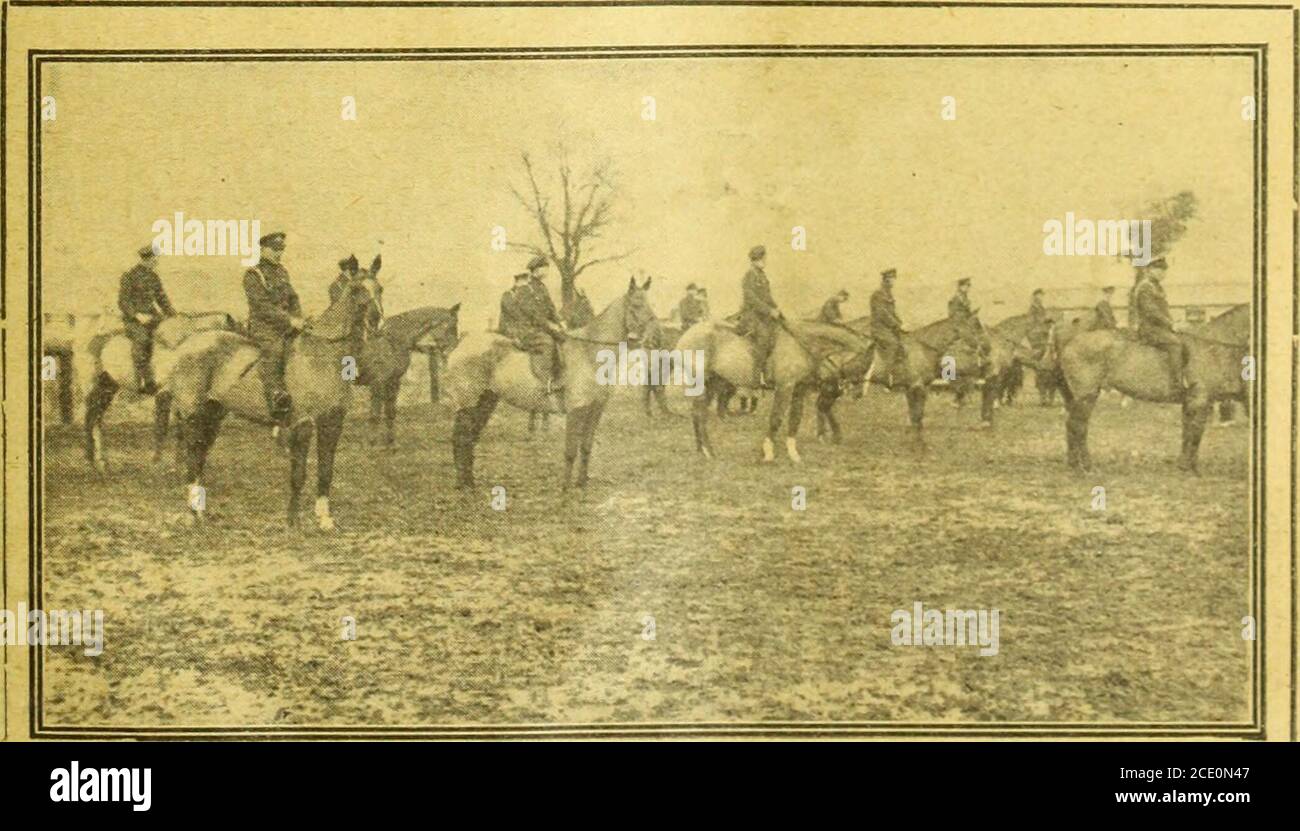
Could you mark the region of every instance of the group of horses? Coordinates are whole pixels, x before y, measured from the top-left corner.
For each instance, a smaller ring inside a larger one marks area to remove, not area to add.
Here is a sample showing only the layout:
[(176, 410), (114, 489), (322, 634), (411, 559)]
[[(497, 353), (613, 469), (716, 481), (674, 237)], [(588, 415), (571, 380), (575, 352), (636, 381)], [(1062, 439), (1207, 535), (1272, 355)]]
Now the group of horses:
[[(868, 317), (841, 324), (781, 319), (768, 370), (760, 376), (751, 342), (726, 321), (703, 321), (679, 333), (666, 333), (649, 302), (650, 280), (632, 280), (600, 313), (571, 324), (559, 346), (563, 379), (565, 430), (562, 488), (587, 485), (594, 438), (613, 388), (598, 382), (599, 353), (622, 344), (667, 348), (681, 361), (703, 360), (704, 391), (690, 401), (695, 449), (708, 459), (716, 455), (709, 432), (709, 409), (737, 392), (758, 389), (762, 377), (772, 391), (771, 411), (762, 445), (763, 460), (773, 462), (782, 429), (788, 459), (800, 462), (797, 437), (806, 398), (815, 392), (819, 425), (839, 441), (840, 429), (832, 408), (845, 389), (857, 383), (903, 393), (915, 443), (924, 448), (923, 423), (930, 386), (940, 377), (963, 388), (981, 387), (981, 421), (991, 427), (995, 405), (1025, 365), (1060, 388), (1067, 410), (1067, 462), (1076, 469), (1089, 470), (1088, 425), (1100, 392), (1113, 388), (1133, 398), (1183, 406), (1183, 443), (1180, 466), (1195, 472), (1200, 441), (1214, 401), (1246, 399), (1251, 336), (1250, 307), (1242, 304), (1186, 335), (1186, 387), (1175, 385), (1163, 353), (1139, 342), (1126, 330), (1096, 329), (1088, 317), (1053, 326), (1046, 352), (1030, 348), (1028, 314), (986, 328), (977, 318), (945, 319), (904, 333), (904, 360), (887, 367), (879, 360)], [(313, 436), (317, 447), (316, 520), (323, 530), (334, 528), (329, 503), (334, 461), (352, 385), (370, 388), (372, 439), (383, 426), (382, 443), (391, 444), (398, 388), (417, 348), (445, 358), (439, 396), (454, 414), (450, 441), (458, 486), (474, 486), (475, 449), (498, 404), (503, 401), (533, 415), (557, 412), (556, 399), (531, 370), (529, 356), (514, 341), (494, 331), (459, 332), (458, 308), (423, 307), (387, 319), (362, 342), (366, 318), (382, 312), (377, 275), (363, 270), (331, 306), (289, 343), (284, 377), (295, 408), (288, 439), (290, 461), (288, 521), (295, 525)], [(187, 480), (190, 517), (200, 521), (205, 506), (192, 497), (201, 486), (207, 456), (226, 414), (269, 425), (258, 371), (259, 351), (227, 314), (169, 317), (156, 331), (155, 456), (160, 455), (173, 418)], [(87, 458), (98, 470), (104, 470), (102, 419), (117, 392), (135, 393), (129, 344), (119, 332), (106, 334), (83, 350), (92, 382), (86, 398), (84, 424)], [(339, 371), (355, 356), (356, 376)]]

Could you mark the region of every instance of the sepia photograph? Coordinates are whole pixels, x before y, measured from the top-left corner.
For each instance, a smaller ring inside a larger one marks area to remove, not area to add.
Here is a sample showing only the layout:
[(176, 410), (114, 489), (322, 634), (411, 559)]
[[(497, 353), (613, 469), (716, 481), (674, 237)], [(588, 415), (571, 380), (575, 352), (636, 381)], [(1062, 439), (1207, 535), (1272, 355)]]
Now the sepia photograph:
[(4, 689), (7, 739), (220, 738), (1191, 738), (1295, 740), (1293, 14), (1226, 11), (799, 7), (392, 9), (81, 8), (12, 3), (6, 8)]

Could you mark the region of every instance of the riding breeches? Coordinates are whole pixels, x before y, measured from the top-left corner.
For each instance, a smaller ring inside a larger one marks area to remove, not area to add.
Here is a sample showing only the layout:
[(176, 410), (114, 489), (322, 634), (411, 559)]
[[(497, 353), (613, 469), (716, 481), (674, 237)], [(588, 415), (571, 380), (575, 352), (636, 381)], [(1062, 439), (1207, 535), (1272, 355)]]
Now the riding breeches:
[(1157, 348), (1165, 353), (1175, 387), (1181, 387), (1184, 383), (1185, 359), (1185, 348), (1182, 340), (1177, 333), (1167, 330), (1148, 329), (1140, 332), (1139, 338), (1143, 343)]
[(287, 417), (289, 406), (289, 396), (284, 378), (288, 344), (287, 339), (271, 335), (264, 335), (256, 339), (262, 356), (258, 364), (258, 370), (262, 383), (269, 414), (274, 419), (279, 421)]
[(131, 344), (131, 355), (139, 386), (153, 385), (154, 379), (151, 360), (152, 354), (154, 324), (142, 324), (133, 319), (124, 319), (125, 333)]

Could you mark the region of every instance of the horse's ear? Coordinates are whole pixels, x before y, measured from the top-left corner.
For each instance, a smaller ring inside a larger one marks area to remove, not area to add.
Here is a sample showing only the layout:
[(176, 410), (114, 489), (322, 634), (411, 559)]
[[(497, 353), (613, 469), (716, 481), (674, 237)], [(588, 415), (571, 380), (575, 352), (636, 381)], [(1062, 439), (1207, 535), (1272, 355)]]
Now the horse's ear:
[(651, 284), (652, 278), (648, 276), (643, 285), (642, 290), (644, 291), (649, 289)]
[(635, 277), (630, 275), (629, 282), (628, 291), (630, 292), (636, 289)]
[(453, 315), (457, 315), (461, 305), (459, 302), (449, 308), (449, 312)]
[(382, 258), (380, 254), (377, 254), (370, 267), (370, 273), (372, 278), (377, 278), (377, 275), (380, 270), (382, 263)]

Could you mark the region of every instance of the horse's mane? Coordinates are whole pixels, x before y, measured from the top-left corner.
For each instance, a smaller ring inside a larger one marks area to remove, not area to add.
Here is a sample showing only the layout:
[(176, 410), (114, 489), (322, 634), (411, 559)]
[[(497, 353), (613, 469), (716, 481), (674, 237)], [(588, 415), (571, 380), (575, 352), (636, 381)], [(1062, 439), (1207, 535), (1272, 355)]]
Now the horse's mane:
[(812, 338), (831, 342), (834, 346), (847, 351), (864, 352), (870, 348), (870, 342), (865, 336), (845, 325), (810, 321), (790, 322), (790, 327), (800, 340)]
[(385, 319), (381, 332), (382, 336), (387, 337), (401, 345), (409, 347), (431, 330), (440, 324), (451, 320), (453, 316), (451, 309), (436, 307), (420, 307), (389, 317)]

